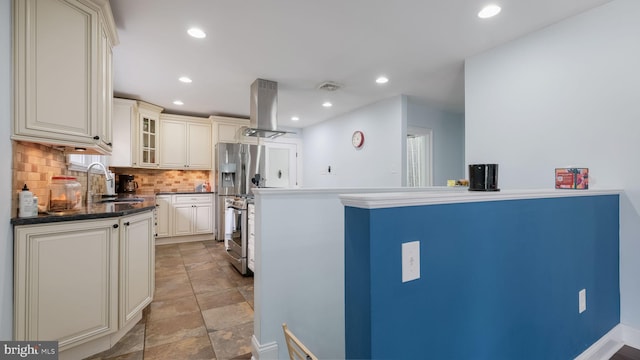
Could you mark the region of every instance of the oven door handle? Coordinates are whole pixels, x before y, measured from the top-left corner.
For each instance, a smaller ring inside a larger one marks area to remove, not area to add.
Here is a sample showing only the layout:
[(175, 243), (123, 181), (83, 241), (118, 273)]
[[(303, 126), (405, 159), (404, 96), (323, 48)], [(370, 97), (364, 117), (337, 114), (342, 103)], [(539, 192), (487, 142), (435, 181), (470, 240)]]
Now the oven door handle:
[(243, 259), (241, 258), (236, 258), (236, 257), (232, 255), (232, 251), (229, 249), (226, 250), (226, 251), (228, 255), (234, 259), (235, 260), (239, 262)]

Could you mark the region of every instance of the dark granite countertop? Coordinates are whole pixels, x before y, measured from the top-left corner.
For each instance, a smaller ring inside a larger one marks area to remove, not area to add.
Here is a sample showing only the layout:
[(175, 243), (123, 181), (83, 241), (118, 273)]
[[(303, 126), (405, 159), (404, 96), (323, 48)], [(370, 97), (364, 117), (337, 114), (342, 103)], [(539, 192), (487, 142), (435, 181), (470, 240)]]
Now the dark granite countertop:
[(191, 192), (159, 192), (155, 194), (158, 195), (170, 195), (187, 194), (191, 195), (196, 194), (215, 194), (215, 192), (197, 192), (193, 191)]
[(20, 225), (30, 225), (69, 221), (85, 220), (105, 218), (118, 217), (146, 211), (150, 211), (154, 209), (156, 205), (154, 196), (138, 196), (145, 200), (141, 202), (123, 203), (93, 203), (91, 206), (76, 210), (73, 210), (55, 214), (41, 213), (36, 217), (14, 218), (11, 219), (11, 224), (15, 226)]

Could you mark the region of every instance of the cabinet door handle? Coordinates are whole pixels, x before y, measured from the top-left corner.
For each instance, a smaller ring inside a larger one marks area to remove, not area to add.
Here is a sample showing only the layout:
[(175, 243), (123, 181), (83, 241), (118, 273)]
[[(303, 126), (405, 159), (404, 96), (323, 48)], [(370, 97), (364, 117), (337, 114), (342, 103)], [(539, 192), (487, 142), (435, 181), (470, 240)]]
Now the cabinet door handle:
[(112, 143), (110, 142), (106, 144), (109, 146), (112, 146)]
[(116, 229), (120, 226), (118, 224), (114, 224), (113, 227), (115, 229)]
[(100, 137), (98, 136), (94, 136), (93, 139), (96, 140), (100, 140)]
[(126, 222), (122, 225), (129, 226), (130, 224), (130, 222)]

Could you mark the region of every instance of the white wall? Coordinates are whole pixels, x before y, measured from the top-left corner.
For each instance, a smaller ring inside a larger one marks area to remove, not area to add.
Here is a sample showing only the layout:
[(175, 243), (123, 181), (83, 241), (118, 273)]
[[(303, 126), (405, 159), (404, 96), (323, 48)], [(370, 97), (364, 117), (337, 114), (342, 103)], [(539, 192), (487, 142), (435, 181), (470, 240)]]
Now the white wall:
[(255, 226), (256, 242), (254, 288), (254, 354), (258, 360), (278, 358), (283, 359), (288, 358), (281, 323), (286, 322), (290, 328), (319, 359), (343, 359), (345, 355), (344, 264), (344, 207), (339, 198), (340, 194), (383, 192), (467, 192), (463, 189), (442, 187), (438, 188), (396, 188), (377, 188), (287, 189), (255, 189), (256, 213)]
[[(0, 0), (0, 155), (0, 172), (4, 174), (11, 174), (12, 157), (12, 149), (10, 140), (12, 107), (11, 98), (12, 91), (11, 84), (11, 36), (12, 32), (11, 23), (11, 0)], [(13, 241), (12, 228), (8, 221), (11, 217), (10, 207), (12, 190), (10, 176), (5, 176), (5, 180), (0, 182), (0, 232), (0, 340), (12, 340), (13, 267)]]
[[(305, 187), (384, 187), (401, 186), (405, 148), (403, 134), (404, 119), (402, 110), (404, 97), (397, 96), (364, 107), (313, 126), (303, 129), (304, 168), (303, 173)], [(355, 149), (351, 144), (351, 136), (356, 129), (365, 133), (365, 143), (362, 149)], [(331, 165), (331, 173), (327, 172)]]
[(447, 179), (461, 179), (465, 177), (464, 142), (464, 114), (442, 110), (422, 102), (412, 97), (408, 97), (407, 108), (407, 125), (411, 127), (416, 127), (430, 129), (432, 130), (433, 166), (433, 186), (447, 186)]
[(499, 163), (500, 188), (552, 188), (554, 184), (554, 168), (572, 165), (590, 167), (591, 188), (622, 188), (625, 192), (621, 197), (621, 239), (620, 243), (621, 279), (621, 322), (640, 329), (640, 260), (640, 215), (640, 168), (638, 159), (640, 154), (640, 59), (640, 0), (617, 0), (467, 60), (465, 67), (466, 162)]
[(275, 195), (256, 194), (256, 249), (254, 289), (254, 336), (261, 345), (278, 342), (279, 359), (285, 359), (287, 352), (281, 325), (284, 321), (304, 343), (321, 358), (334, 359), (344, 358), (344, 246), (343, 242), (344, 224), (343, 207), (338, 197), (337, 189), (331, 191), (299, 190), (279, 192), (274, 188)]

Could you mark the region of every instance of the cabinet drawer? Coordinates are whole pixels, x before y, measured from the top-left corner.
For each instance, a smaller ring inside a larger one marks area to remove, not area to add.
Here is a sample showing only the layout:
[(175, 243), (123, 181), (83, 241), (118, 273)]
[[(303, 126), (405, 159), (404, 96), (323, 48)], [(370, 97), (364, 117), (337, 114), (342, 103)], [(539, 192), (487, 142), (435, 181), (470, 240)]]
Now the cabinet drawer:
[(173, 195), (172, 204), (194, 204), (199, 203), (208, 204), (212, 204), (212, 194), (183, 194), (179, 195)]

